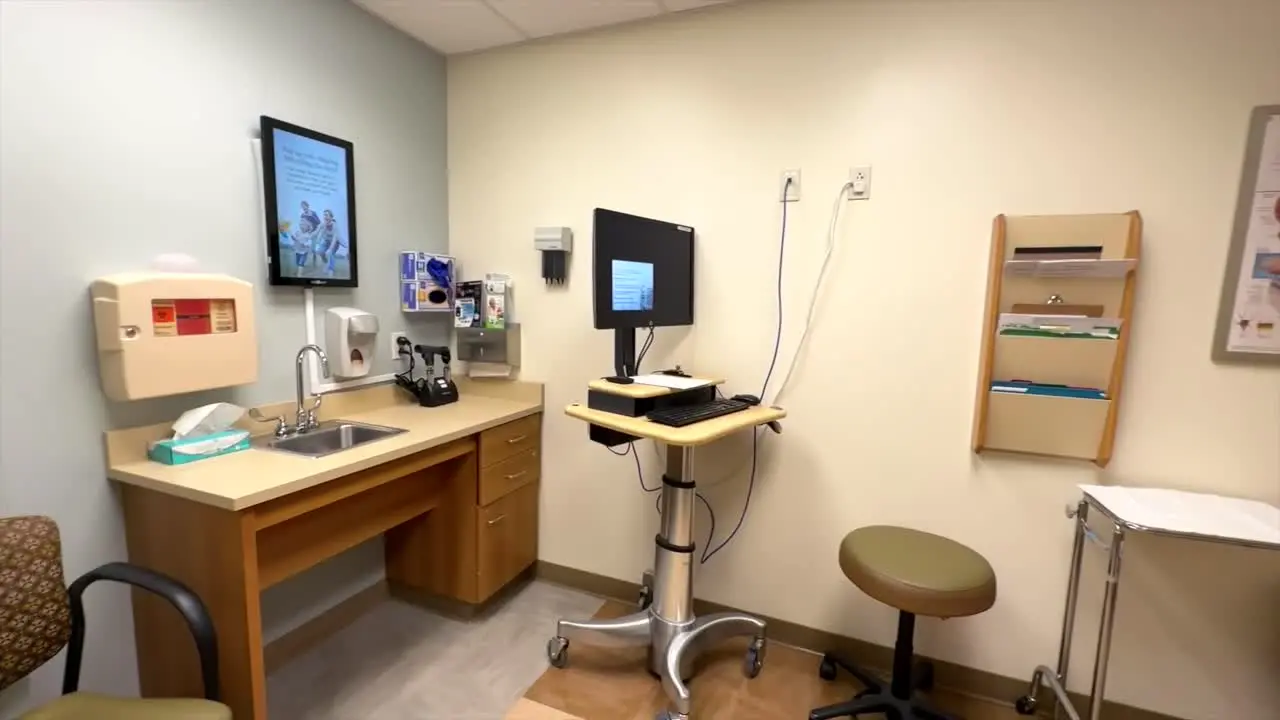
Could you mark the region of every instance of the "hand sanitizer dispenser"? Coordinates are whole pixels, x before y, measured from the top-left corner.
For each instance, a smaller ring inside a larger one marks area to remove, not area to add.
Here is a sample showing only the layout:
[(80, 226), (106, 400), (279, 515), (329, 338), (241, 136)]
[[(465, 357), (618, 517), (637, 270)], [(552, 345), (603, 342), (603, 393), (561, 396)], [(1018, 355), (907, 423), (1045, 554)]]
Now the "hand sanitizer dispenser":
[(326, 349), (333, 375), (342, 379), (360, 378), (368, 375), (375, 357), (376, 340), (379, 328), (378, 319), (375, 315), (355, 308), (345, 307), (336, 307), (326, 310)]

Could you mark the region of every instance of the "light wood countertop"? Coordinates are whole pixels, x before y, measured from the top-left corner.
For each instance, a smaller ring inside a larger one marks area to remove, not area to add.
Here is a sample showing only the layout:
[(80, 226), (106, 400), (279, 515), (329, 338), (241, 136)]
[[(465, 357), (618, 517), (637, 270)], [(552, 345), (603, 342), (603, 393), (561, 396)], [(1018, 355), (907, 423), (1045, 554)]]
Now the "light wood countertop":
[[(437, 408), (425, 408), (403, 402), (371, 408), (359, 406), (366, 403), (348, 403), (332, 413), (323, 412), (322, 419), (341, 419), (405, 429), (405, 432), (318, 459), (257, 447), (180, 466), (170, 466), (144, 459), (138, 454), (145, 451), (145, 441), (137, 437), (142, 429), (108, 432), (108, 479), (219, 507), (237, 511), (462, 438), (543, 410), (540, 385), (535, 392), (496, 393), (462, 392), (458, 402)], [(117, 449), (127, 441), (129, 445), (128, 454)]]
[(786, 411), (778, 407), (760, 406), (681, 427), (674, 427), (652, 422), (644, 417), (633, 417), (589, 408), (585, 405), (574, 403), (565, 408), (566, 414), (589, 423), (640, 437), (653, 439), (669, 445), (682, 446), (695, 446), (704, 445), (739, 431), (784, 418)]

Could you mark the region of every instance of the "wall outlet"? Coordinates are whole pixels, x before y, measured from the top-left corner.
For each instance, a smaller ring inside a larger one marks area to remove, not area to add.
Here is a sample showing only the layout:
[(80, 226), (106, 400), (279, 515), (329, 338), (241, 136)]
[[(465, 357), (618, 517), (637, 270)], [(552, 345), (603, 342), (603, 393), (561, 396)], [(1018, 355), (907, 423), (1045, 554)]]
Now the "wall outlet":
[(406, 356), (399, 355), (399, 347), (398, 340), (401, 338), (407, 338), (407, 332), (392, 332), (390, 335), (390, 353), (389, 357), (394, 361), (402, 361), (406, 360)]
[(849, 200), (869, 200), (871, 196), (872, 166), (867, 166), (855, 166), (850, 169), (849, 180), (850, 187), (849, 192)]
[(801, 183), (801, 171), (798, 169), (790, 169), (782, 171), (779, 183), (779, 192), (780, 202), (795, 202), (800, 199)]

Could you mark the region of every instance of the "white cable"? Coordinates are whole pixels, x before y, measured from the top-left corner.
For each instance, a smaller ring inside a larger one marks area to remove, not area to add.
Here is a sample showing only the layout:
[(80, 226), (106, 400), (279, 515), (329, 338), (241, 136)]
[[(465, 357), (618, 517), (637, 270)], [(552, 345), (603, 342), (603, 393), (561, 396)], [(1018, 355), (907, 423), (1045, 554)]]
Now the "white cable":
[(845, 198), (846, 193), (852, 188), (852, 181), (842, 186), (837, 197), (828, 228), (827, 243), (817, 280), (813, 289), (803, 331), (786, 372), (771, 404), (778, 404), (786, 389), (794, 371), (798, 364), (808, 340), (818, 302), (836, 244), (836, 235), (842, 206), (848, 202)]

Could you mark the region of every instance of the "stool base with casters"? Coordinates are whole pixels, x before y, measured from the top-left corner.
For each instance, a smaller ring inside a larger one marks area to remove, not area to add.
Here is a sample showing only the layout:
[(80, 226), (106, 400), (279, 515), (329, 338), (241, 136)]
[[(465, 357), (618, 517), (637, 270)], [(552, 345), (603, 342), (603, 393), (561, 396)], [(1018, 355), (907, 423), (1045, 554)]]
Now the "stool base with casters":
[(825, 680), (835, 680), (839, 669), (844, 669), (865, 687), (852, 700), (813, 710), (809, 716), (810, 720), (833, 720), (837, 718), (855, 718), (863, 715), (884, 713), (892, 720), (955, 720), (957, 719), (936, 709), (922, 693), (933, 688), (933, 666), (928, 663), (913, 664), (913, 642), (915, 615), (900, 611), (897, 642), (894, 649), (893, 674), (889, 687), (867, 671), (830, 654), (824, 655), (818, 673)]
[(563, 668), (567, 663), (571, 641), (604, 646), (649, 647), (648, 670), (661, 680), (673, 708), (658, 714), (660, 720), (687, 720), (691, 711), (691, 696), (686, 682), (692, 675), (693, 661), (706, 650), (731, 637), (748, 636), (753, 639), (744, 658), (743, 673), (754, 679), (763, 666), (765, 646), (765, 621), (743, 613), (719, 613), (697, 618), (693, 612), (694, 513), (697, 493), (692, 478), (693, 448), (669, 446), (661, 496), (662, 520), (661, 532), (655, 539), (655, 561), (651, 587), (647, 575), (642, 587), (642, 605), (647, 598), (650, 604), (639, 612), (621, 618), (583, 621), (560, 620), (547, 648), (548, 658), (553, 667)]

